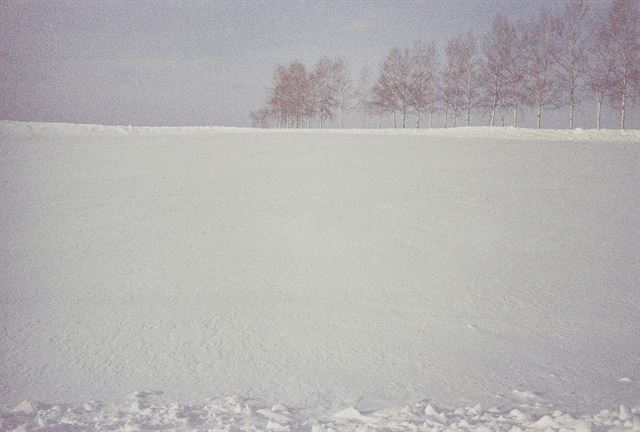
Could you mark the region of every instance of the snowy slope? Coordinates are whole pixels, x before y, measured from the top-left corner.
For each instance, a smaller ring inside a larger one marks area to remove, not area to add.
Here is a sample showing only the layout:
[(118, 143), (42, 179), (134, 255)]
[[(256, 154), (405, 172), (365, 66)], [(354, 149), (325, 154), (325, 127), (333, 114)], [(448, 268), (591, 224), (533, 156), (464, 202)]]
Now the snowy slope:
[[(142, 128), (0, 122), (0, 404), (7, 407), (0, 416), (7, 430), (52, 409), (67, 406), (69, 418), (88, 422), (82, 401), (104, 400), (91, 410), (139, 414), (140, 409), (118, 408), (127, 394), (140, 389), (162, 390), (161, 402), (145, 414), (171, 420), (167, 410), (178, 400), (199, 413), (235, 394), (230, 413), (261, 419), (256, 410), (276, 403), (329, 415), (353, 405), (363, 413), (410, 405), (415, 421), (425, 422), (424, 398), (451, 410), (441, 425), (473, 420), (472, 414), (454, 415), (454, 407), (500, 407), (473, 415), (507, 416), (515, 406), (534, 416), (506, 424), (526, 428), (556, 409), (581, 417), (586, 425), (610, 422), (631, 428), (640, 406), (640, 133), (636, 131), (543, 131), (479, 128), (424, 131), (269, 131), (220, 128)], [(10, 411), (23, 399), (47, 401), (26, 408)], [(290, 415), (288, 422), (311, 427), (305, 415)], [(613, 410), (594, 420), (603, 408)], [(254, 411), (243, 414), (243, 402)]]

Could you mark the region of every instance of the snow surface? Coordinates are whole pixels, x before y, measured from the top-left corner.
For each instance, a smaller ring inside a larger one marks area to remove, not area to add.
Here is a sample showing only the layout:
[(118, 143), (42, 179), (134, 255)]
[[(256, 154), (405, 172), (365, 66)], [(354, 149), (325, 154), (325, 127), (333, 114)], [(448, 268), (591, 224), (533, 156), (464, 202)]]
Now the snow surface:
[(445, 130), (367, 130), (293, 131), (216, 128), (151, 128), (2, 122), (0, 129), (0, 430), (121, 430), (152, 429), (201, 430), (225, 428), (287, 430), (372, 429), (553, 430), (640, 430), (640, 131), (540, 131), (504, 128), (461, 128)]

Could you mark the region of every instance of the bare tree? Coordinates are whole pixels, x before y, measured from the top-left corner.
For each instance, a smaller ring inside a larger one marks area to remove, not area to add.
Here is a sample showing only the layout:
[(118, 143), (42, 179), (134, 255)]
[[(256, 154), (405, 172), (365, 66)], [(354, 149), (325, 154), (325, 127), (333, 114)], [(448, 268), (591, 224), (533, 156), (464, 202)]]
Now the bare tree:
[(333, 119), (335, 116), (335, 110), (338, 106), (338, 101), (336, 97), (335, 86), (333, 82), (333, 63), (328, 57), (322, 57), (316, 64), (310, 78), (314, 89), (314, 98), (316, 106), (316, 112), (319, 116), (320, 122), (320, 128), (323, 128), (326, 119)]
[(437, 53), (434, 46), (433, 51), (433, 62), (430, 66), (432, 72), (430, 78), (430, 79), (427, 83), (427, 94), (426, 103), (427, 111), (429, 115), (429, 128), (433, 128), (433, 117), (438, 108), (439, 98), (438, 90), (440, 86), (440, 82), (439, 77), (437, 72), (439, 63)]
[(287, 95), (287, 102), (289, 117), (289, 127), (294, 127), (298, 128), (303, 126), (303, 122), (311, 94), (310, 89), (311, 89), (309, 77), (307, 73), (305, 65), (297, 61), (293, 61), (287, 68), (287, 86), (288, 90)]
[(490, 125), (495, 126), (496, 110), (502, 104), (506, 96), (506, 84), (508, 77), (508, 73), (510, 57), (512, 28), (507, 19), (503, 15), (499, 14), (494, 19), (491, 28), (483, 39), (482, 48), (482, 52), (483, 56), (480, 71), (479, 78), (480, 85), (484, 88), (484, 95), (483, 104), (490, 112)]
[(460, 65), (461, 69), (460, 73), (462, 84), (462, 101), (466, 114), (466, 125), (470, 127), (471, 121), (471, 115), (472, 109), (476, 107), (478, 103), (478, 95), (479, 97), (477, 82), (478, 77), (476, 53), (476, 41), (473, 32), (469, 31), (462, 40), (460, 57), (461, 61)]
[(377, 96), (385, 98), (383, 106), (392, 113), (393, 128), (397, 127), (396, 113), (399, 110), (402, 116), (402, 128), (406, 127), (406, 116), (411, 105), (411, 88), (410, 83), (411, 69), (410, 54), (408, 50), (402, 50), (399, 48), (392, 48), (383, 61), (379, 78), (376, 84), (376, 90)]
[(372, 96), (369, 82), (371, 72), (369, 66), (365, 64), (361, 68), (357, 85), (355, 92), (356, 104), (356, 108), (362, 115), (362, 128), (365, 128), (366, 124), (366, 119), (367, 113), (370, 109), (372, 104)]
[(502, 122), (505, 123), (504, 116), (504, 112), (509, 106), (512, 110), (512, 123), (513, 127), (518, 127), (518, 115), (523, 106), (531, 103), (530, 93), (527, 88), (527, 58), (525, 52), (525, 30), (526, 24), (519, 22), (509, 28), (510, 42), (506, 50), (507, 64), (505, 91), (505, 99)]
[(441, 86), (439, 89), (439, 103), (444, 113), (443, 124), (444, 129), (448, 127), (449, 115), (449, 111), (458, 95), (455, 91), (459, 90), (454, 82), (455, 78), (452, 76), (452, 72), (447, 64), (445, 64), (441, 73)]
[(625, 121), (627, 101), (629, 97), (629, 92), (633, 81), (637, 76), (640, 59), (640, 44), (638, 40), (639, 26), (638, 15), (640, 14), (637, 0), (613, 0), (608, 14), (609, 22), (613, 38), (614, 67), (613, 71), (614, 79), (613, 93), (612, 94), (614, 102), (620, 110), (620, 128), (625, 130)]
[(527, 60), (527, 79), (530, 93), (532, 98), (531, 104), (536, 110), (536, 126), (539, 130), (542, 125), (541, 119), (543, 108), (548, 105), (554, 105), (558, 103), (557, 62), (559, 46), (557, 36), (560, 25), (560, 19), (547, 10), (542, 10), (537, 18), (527, 25), (524, 34), (524, 47)]
[(438, 96), (437, 91), (437, 73), (438, 69), (437, 60), (437, 52), (434, 43), (427, 44), (418, 40), (414, 45), (411, 51), (411, 70), (410, 83), (411, 105), (416, 114), (416, 128), (420, 128), (420, 118), (423, 113), (429, 113), (429, 120), (430, 128), (432, 125), (432, 119), (435, 109)]
[(588, 8), (586, 0), (566, 0), (561, 13), (561, 25), (558, 30), (558, 37), (561, 42), (557, 53), (558, 75), (558, 87), (564, 96), (564, 100), (569, 106), (569, 129), (574, 128), (576, 106), (580, 101), (580, 82), (585, 73), (586, 40), (584, 30)]
[(377, 127), (381, 129), (382, 123), (382, 118), (385, 112), (389, 112), (393, 111), (393, 124), (395, 128), (395, 101), (390, 88), (381, 81), (382, 75), (372, 90), (372, 97), (371, 106), (378, 116)]
[(307, 128), (311, 128), (312, 122), (318, 113), (317, 108), (317, 89), (314, 81), (313, 80), (313, 72), (308, 74), (307, 92), (307, 96), (305, 99), (303, 110), (304, 110), (304, 116), (307, 120)]
[(445, 49), (446, 59), (445, 67), (443, 71), (442, 90), (442, 97), (445, 114), (444, 126), (446, 129), (447, 125), (449, 106), (453, 111), (453, 127), (456, 127), (460, 104), (462, 99), (463, 85), (463, 77), (465, 65), (463, 36), (459, 35), (449, 41)]
[(596, 125), (597, 129), (601, 129), (602, 108), (604, 100), (610, 93), (614, 85), (613, 74), (615, 65), (614, 58), (613, 33), (606, 19), (602, 17), (594, 17), (590, 30), (590, 35), (586, 50), (586, 62), (585, 66), (586, 82), (586, 86), (590, 94), (595, 98), (596, 104)]
[(276, 121), (276, 127), (281, 128), (285, 125), (286, 109), (286, 86), (287, 84), (286, 69), (283, 65), (278, 65), (273, 75), (272, 86), (270, 89), (271, 95), (268, 102), (268, 110), (274, 114)]
[(351, 103), (353, 96), (353, 88), (348, 65), (346, 61), (341, 56), (334, 59), (332, 67), (332, 84), (334, 89), (338, 107), (340, 110), (340, 117), (341, 127), (344, 128), (344, 119), (345, 113), (351, 109)]

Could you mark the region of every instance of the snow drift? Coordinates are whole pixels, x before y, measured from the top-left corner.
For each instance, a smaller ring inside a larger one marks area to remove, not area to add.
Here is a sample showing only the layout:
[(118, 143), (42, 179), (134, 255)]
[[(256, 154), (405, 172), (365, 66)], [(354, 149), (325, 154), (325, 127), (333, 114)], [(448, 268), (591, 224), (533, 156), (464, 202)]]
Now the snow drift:
[[(524, 428), (553, 428), (562, 412), (574, 413), (575, 429), (597, 424), (633, 428), (640, 402), (640, 138), (638, 131), (543, 131), (479, 128), (409, 131), (269, 131), (222, 128), (145, 128), (0, 122), (0, 325), (0, 404), (7, 405), (0, 428), (35, 421), (56, 406), (71, 419), (87, 423), (88, 414), (77, 410), (87, 401), (102, 400), (111, 414), (125, 395), (139, 388), (165, 391), (149, 415), (161, 415), (177, 400), (202, 413), (211, 403), (200, 401), (237, 395), (241, 417), (262, 418), (255, 410), (282, 403), (286, 410), (314, 409), (325, 414), (343, 412), (340, 422), (375, 423), (385, 409), (411, 407), (403, 415), (422, 425), (430, 415), (410, 404), (428, 399), (443, 407), (430, 417), (448, 427), (483, 415), (507, 418), (513, 408), (525, 405), (528, 417), (507, 424)], [(321, 425), (284, 414), (252, 425)], [(455, 407), (472, 407), (478, 403), (495, 410), (455, 416)], [(46, 400), (23, 411), (21, 400)], [(253, 405), (244, 415), (243, 400), (267, 401)], [(602, 408), (609, 413), (594, 420)]]

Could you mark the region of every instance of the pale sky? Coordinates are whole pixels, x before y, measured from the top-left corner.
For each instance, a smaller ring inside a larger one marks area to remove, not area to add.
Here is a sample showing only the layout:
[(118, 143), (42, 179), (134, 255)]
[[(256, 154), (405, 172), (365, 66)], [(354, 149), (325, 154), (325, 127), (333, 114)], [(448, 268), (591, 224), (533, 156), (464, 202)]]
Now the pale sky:
[(445, 41), (458, 33), (473, 29), (478, 36), (485, 32), (495, 14), (500, 12), (512, 19), (529, 19), (536, 14), (536, 3), (526, 0), (326, 1), (184, 1), (172, 0), (90, 1), (72, 0), (28, 1), (0, 0), (0, 119), (85, 123), (149, 125), (215, 125), (248, 126), (248, 112), (261, 106), (275, 65), (296, 59), (311, 65), (322, 56), (344, 56), (351, 65), (354, 80), (362, 63), (368, 63), (375, 71), (386, 52), (393, 46), (409, 46), (416, 40), (435, 41), (441, 50)]

